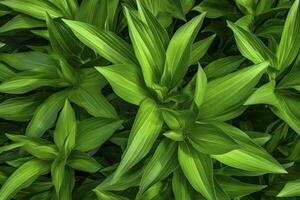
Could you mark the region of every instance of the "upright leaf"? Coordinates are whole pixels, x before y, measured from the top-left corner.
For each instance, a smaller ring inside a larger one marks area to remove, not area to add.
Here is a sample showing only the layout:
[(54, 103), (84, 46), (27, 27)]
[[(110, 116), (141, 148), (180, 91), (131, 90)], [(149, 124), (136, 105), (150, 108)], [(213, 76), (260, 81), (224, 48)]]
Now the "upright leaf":
[(195, 90), (194, 101), (198, 109), (199, 109), (202, 104), (203, 103), (206, 91), (207, 84), (207, 80), (206, 75), (199, 63), (198, 69), (198, 73), (197, 71), (196, 77)]
[(76, 117), (73, 109), (68, 100), (66, 100), (63, 108), (61, 112), (57, 121), (55, 130), (53, 135), (55, 143), (62, 153), (68, 154), (75, 146), (76, 140), (77, 126)]
[(76, 13), (76, 20), (79, 21), (85, 22), (89, 24), (93, 25), (98, 28), (102, 28), (103, 29), (105, 24), (106, 18), (108, 14), (107, 11), (107, 7), (108, 1), (104, 0), (83, 0), (77, 12)]
[(210, 200), (214, 200), (216, 199), (216, 195), (214, 186), (213, 173), (213, 167), (211, 158), (201, 153), (197, 152), (190, 146), (187, 143), (183, 142), (179, 144), (178, 153), (178, 160), (184, 174), (189, 181), (189, 182), (197, 192), (199, 192), (206, 198)]
[(121, 175), (125, 173), (132, 167), (148, 154), (160, 132), (163, 123), (160, 111), (155, 102), (154, 103), (151, 99), (147, 99), (142, 102), (138, 112), (134, 123), (129, 136), (127, 147), (123, 155), (120, 163), (114, 175), (115, 180), (120, 179)]
[(293, 61), (296, 57), (298, 53), (300, 50), (300, 10), (300, 2), (299, 0), (295, 0), (295, 1), (290, 9), (284, 25), (284, 27), (281, 38), (278, 48), (277, 52), (278, 62), (279, 68), (282, 70), (289, 66)]
[(172, 187), (175, 199), (176, 200), (192, 200), (193, 198), (192, 193), (192, 189), (188, 181), (180, 168), (177, 168), (173, 173), (172, 183)]
[(56, 93), (51, 96), (40, 105), (36, 110), (32, 119), (28, 125), (26, 131), (26, 135), (32, 137), (41, 137), (49, 128), (53, 126), (53, 125), (56, 120), (58, 113), (61, 109), (63, 106), (68, 95), (68, 90), (67, 90), (60, 92)]
[(159, 37), (157, 37), (158, 33), (155, 33), (156, 30), (149, 27), (139, 19), (133, 11), (126, 7), (124, 7), (125, 14), (128, 22), (130, 37), (135, 51), (135, 55), (136, 55), (141, 67), (145, 81), (146, 85), (150, 87), (153, 84), (158, 82), (161, 75), (162, 74), (165, 61), (165, 51), (164, 46)]
[(195, 39), (198, 32), (199, 31), (205, 16), (205, 14), (202, 14), (196, 17), (195, 17), (184, 25), (179, 28), (175, 33), (169, 43), (166, 54), (166, 62), (165, 67), (161, 81), (165, 85), (171, 87), (177, 86), (184, 76), (189, 66), (189, 60), (191, 53), (192, 44)]
[(143, 175), (141, 180), (140, 187), (140, 192), (142, 193), (145, 191), (154, 184), (162, 180), (168, 176), (177, 166), (177, 160), (176, 156), (177, 146), (176, 142), (166, 139), (165, 139), (161, 141), (154, 154), (149, 162), (145, 167)]
[(54, 161), (51, 166), (51, 176), (53, 184), (54, 185), (57, 196), (58, 197), (59, 197), (60, 191), (63, 184), (65, 174), (66, 160), (63, 159), (59, 157), (57, 157)]

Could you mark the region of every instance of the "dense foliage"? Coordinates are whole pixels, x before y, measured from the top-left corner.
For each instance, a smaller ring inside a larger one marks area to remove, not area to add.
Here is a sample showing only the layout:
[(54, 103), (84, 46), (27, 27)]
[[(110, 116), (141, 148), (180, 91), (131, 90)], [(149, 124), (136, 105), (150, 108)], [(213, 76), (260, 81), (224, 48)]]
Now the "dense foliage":
[(215, 200), (247, 200), (300, 199), (300, 0), (294, 0), (0, 0), (0, 200), (14, 199), (19, 200), (92, 200), (96, 199), (107, 200), (196, 200), (200, 199)]

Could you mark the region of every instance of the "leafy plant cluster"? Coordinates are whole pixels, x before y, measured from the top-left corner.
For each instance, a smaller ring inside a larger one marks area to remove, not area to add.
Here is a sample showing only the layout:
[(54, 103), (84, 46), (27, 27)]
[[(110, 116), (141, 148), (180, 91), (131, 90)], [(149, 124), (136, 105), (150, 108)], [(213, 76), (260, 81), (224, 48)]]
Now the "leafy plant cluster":
[(0, 200), (14, 199), (19, 200), (92, 200), (96, 199), (107, 200), (201, 200), (248, 200), (299, 199), (300, 191), (300, 0), (90, 0), (0, 0), (0, 187)]

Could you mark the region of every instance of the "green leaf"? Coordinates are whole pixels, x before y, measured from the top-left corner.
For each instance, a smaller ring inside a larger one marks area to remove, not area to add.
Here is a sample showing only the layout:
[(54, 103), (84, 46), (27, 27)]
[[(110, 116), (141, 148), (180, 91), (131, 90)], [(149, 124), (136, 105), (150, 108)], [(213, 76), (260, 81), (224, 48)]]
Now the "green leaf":
[(68, 155), (75, 146), (76, 142), (77, 126), (76, 117), (73, 109), (68, 100), (66, 100), (63, 108), (58, 118), (53, 136), (54, 137), (54, 141), (61, 153), (65, 154), (63, 155)]
[(168, 183), (160, 182), (158, 183), (157, 183), (147, 190), (141, 197), (137, 198), (139, 200), (144, 200), (161, 199), (170, 199), (172, 198), (171, 189), (170, 185)]
[(126, 63), (131, 64), (137, 64), (136, 59), (131, 46), (125, 41), (114, 33), (109, 31), (103, 30), (98, 30), (91, 25), (82, 22), (67, 20), (63, 20), (71, 29), (75, 35), (79, 40), (90, 48), (96, 51), (100, 55), (106, 59), (114, 64), (122, 64)]
[(101, 117), (116, 118), (118, 117), (114, 108), (102, 94), (99, 88), (95, 86), (96, 87), (80, 87), (72, 90), (69, 98), (71, 102), (73, 102), (78, 105), (84, 108), (91, 116), (96, 117)]
[(104, 67), (96, 67), (96, 68), (108, 81), (117, 95), (126, 101), (133, 104), (138, 105), (146, 98), (151, 96), (150, 95), (143, 81), (142, 75), (140, 70), (137, 66), (133, 65), (125, 64), (121, 64), (119, 65), (115, 65)]
[(216, 127), (212, 126), (208, 124), (195, 124), (194, 126), (188, 129), (186, 135), (187, 133), (188, 140), (196, 150), (202, 153), (209, 154), (223, 154), (239, 148), (239, 145), (230, 137), (220, 129)]
[(204, 69), (206, 75), (208, 79), (212, 79), (221, 77), (226, 75), (236, 70), (245, 60), (242, 56), (230, 56), (218, 59), (217, 59), (208, 64)]
[(184, 136), (182, 131), (175, 130), (172, 130), (168, 131), (162, 134), (164, 135), (164, 136), (174, 141), (184, 141)]
[(128, 143), (125, 152), (124, 152), (120, 163), (114, 175), (114, 179), (117, 180), (132, 167), (148, 154), (157, 138), (161, 130), (163, 122), (160, 111), (155, 102), (149, 99), (147, 99), (142, 102), (138, 112), (129, 136)]
[(150, 161), (146, 165), (143, 171), (143, 175), (141, 179), (140, 186), (140, 191), (138, 192), (142, 193), (152, 186), (154, 184), (166, 178), (169, 174), (173, 172), (177, 166), (177, 158), (176, 154), (177, 150), (177, 146), (176, 142), (166, 139), (165, 139), (161, 141), (153, 155)]
[(55, 159), (58, 155), (58, 151), (55, 145), (44, 139), (35, 138), (27, 137), (29, 136), (18, 135), (6, 134), (6, 135), (8, 138), (16, 143), (20, 143), (23, 149), (33, 156), (42, 160), (51, 160)]
[(52, 57), (47, 54), (35, 51), (31, 51), (27, 52), (23, 52), (10, 54), (5, 53), (1, 53), (0, 56), (1, 61), (5, 62), (6, 63), (15, 69), (23, 71), (24, 70), (28, 70), (35, 69), (41, 67), (49, 68), (53, 68), (57, 65), (55, 61)]
[(163, 2), (163, 6), (165, 11), (171, 14), (172, 16), (182, 20), (186, 21), (186, 19), (184, 13), (183, 7), (181, 1), (182, 0), (167, 0)]
[(201, 153), (197, 152), (190, 146), (186, 143), (182, 141), (179, 145), (178, 152), (178, 160), (184, 174), (189, 181), (189, 182), (197, 192), (201, 193), (204, 197), (210, 200), (215, 200), (216, 198), (213, 176), (213, 167), (211, 158)]
[(63, 15), (60, 9), (50, 2), (46, 0), (4, 0), (0, 2), (0, 4), (7, 6), (14, 10), (36, 18), (44, 20), (46, 17), (46, 12), (51, 16), (55, 18), (59, 17), (63, 17)]
[(261, 146), (262, 146), (268, 142), (272, 137), (270, 134), (260, 132), (252, 131), (246, 131), (247, 135), (257, 144)]
[(79, 21), (85, 22), (89, 24), (93, 25), (99, 29), (100, 28), (102, 28), (103, 30), (106, 20), (107, 14), (107, 7), (108, 1), (102, 0), (83, 0), (81, 4), (80, 5), (79, 9), (76, 13), (76, 20)]
[(26, 93), (39, 88), (48, 86), (53, 87), (63, 87), (68, 85), (65, 81), (60, 78), (55, 68), (48, 68), (50, 69), (44, 68), (38, 68), (38, 69), (21, 72), (17, 73), (9, 78), (5, 81), (0, 84), (0, 92), (4, 93), (13, 94), (21, 94)]
[(0, 105), (0, 117), (7, 120), (20, 121), (29, 121), (31, 118), (34, 112), (40, 103), (43, 98), (43, 96), (39, 95), (31, 95), (31, 96), (11, 98), (1, 102)]
[(137, 3), (140, 20), (142, 20), (149, 28), (154, 37), (159, 39), (159, 43), (163, 45), (163, 47), (167, 47), (167, 46), (169, 42), (169, 36), (166, 30), (159, 22), (155, 16), (151, 13), (150, 8), (146, 5), (145, 1), (138, 0)]
[(66, 160), (61, 158), (62, 157), (57, 157), (54, 161), (51, 166), (51, 176), (52, 180), (57, 196), (58, 197), (59, 197), (60, 191), (63, 184), (65, 174)]
[(68, 26), (65, 24), (60, 20), (56, 20), (52, 19), (47, 13), (46, 21), (49, 34), (49, 41), (50, 39), (51, 46), (54, 51), (61, 56), (63, 56), (68, 59), (69, 62), (72, 59), (76, 59), (77, 63), (81, 61), (79, 57), (81, 54), (83, 50), (84, 46), (78, 40)]
[(127, 198), (122, 196), (106, 191), (101, 191), (95, 190), (94, 192), (96, 193), (98, 200), (130, 200)]
[(101, 146), (101, 145), (109, 139), (117, 129), (121, 127), (122, 121), (114, 119), (98, 118), (89, 118), (91, 119), (86, 119), (78, 123), (78, 131), (76, 141), (76, 145), (75, 149), (81, 151), (89, 151)]
[(276, 92), (275, 89), (275, 83), (274, 81), (270, 81), (270, 82), (262, 86), (255, 91), (249, 98), (249, 99), (244, 103), (248, 105), (257, 104), (266, 104), (271, 105), (271, 108), (272, 112), (280, 118), (284, 120), (287, 124), (299, 134), (300, 134), (300, 124), (298, 119), (300, 115), (299, 109), (298, 108), (300, 104), (299, 103), (299, 95), (292, 92)]
[(26, 131), (26, 135), (32, 137), (40, 137), (50, 128), (51, 128), (56, 120), (58, 113), (61, 109), (63, 106), (68, 95), (69, 90), (63, 90), (65, 91), (58, 92), (52, 95), (39, 106), (36, 110), (34, 114), (32, 119), (27, 127)]
[(175, 196), (175, 200), (192, 200), (193, 198), (192, 193), (192, 189), (189, 183), (185, 177), (183, 173), (180, 168), (178, 168), (173, 172), (172, 185), (174, 196)]
[(77, 170), (91, 173), (95, 173), (101, 169), (102, 167), (94, 158), (87, 154), (79, 151), (72, 151), (67, 161), (67, 165), (69, 165), (72, 169), (76, 169)]
[(300, 124), (298, 118), (299, 120), (300, 113), (299, 109), (298, 109), (300, 105), (299, 96), (298, 94), (290, 93), (277, 93), (276, 95), (277, 99), (279, 102), (279, 106), (275, 107), (276, 106), (271, 107), (271, 109), (273, 112), (275, 114), (286, 122), (293, 130), (299, 134), (300, 134)]
[(9, 68), (6, 64), (0, 63), (0, 80), (1, 82), (6, 80), (13, 76), (15, 73), (12, 69)]
[(45, 23), (39, 20), (37, 20), (28, 16), (20, 14), (16, 16), (10, 20), (5, 24), (0, 27), (0, 33), (19, 30), (36, 28), (45, 27)]
[(281, 38), (278, 48), (277, 52), (276, 53), (278, 60), (279, 69), (283, 70), (287, 67), (293, 62), (297, 55), (300, 50), (300, 25), (299, 27), (300, 19), (300, 4), (299, 0), (295, 0), (292, 7), (290, 9), (287, 18), (286, 18)]
[(235, 117), (240, 114), (243, 109), (243, 104), (246, 100), (251, 94), (254, 87), (258, 82), (264, 72), (268, 66), (268, 63), (265, 62), (260, 64), (251, 66), (222, 77), (209, 82), (207, 86), (206, 93), (203, 104), (200, 108), (199, 113), (199, 119), (212, 119), (227, 120)]
[(277, 88), (284, 89), (294, 89), (298, 91), (300, 91), (300, 81), (298, 77), (300, 76), (300, 70), (294, 70), (285, 75), (280, 81), (277, 86)]
[(64, 199), (69, 200), (73, 199), (73, 189), (75, 185), (75, 177), (74, 170), (69, 167), (66, 166), (64, 174), (64, 177), (63, 182), (60, 189), (60, 193), (58, 199)]
[(195, 92), (194, 97), (194, 101), (198, 109), (199, 109), (202, 104), (203, 103), (206, 91), (207, 84), (207, 80), (206, 75), (199, 63), (198, 67), (198, 71), (196, 75)]
[(237, 45), (242, 55), (253, 62), (254, 64), (258, 64), (266, 61), (270, 62), (272, 67), (279, 67), (274, 64), (276, 63), (275, 56), (267, 46), (257, 37), (252, 33), (251, 33), (237, 25), (233, 23), (228, 21), (228, 25), (230, 29), (234, 32), (235, 39), (237, 43)]
[(78, 4), (77, 0), (50, 0), (48, 1), (53, 2), (53, 4), (60, 8), (60, 10), (65, 14), (63, 15), (69, 18), (73, 18), (78, 8)]
[(242, 131), (228, 124), (220, 122), (215, 122), (212, 124), (221, 129), (228, 135), (236, 141), (241, 147), (241, 148), (234, 150), (224, 154), (218, 155), (213, 155), (212, 157), (225, 164), (232, 167), (252, 172), (267, 173), (287, 173), (285, 169), (269, 154), (261, 147), (251, 140), (249, 136)]
[(28, 161), (21, 166), (15, 171), (13, 173), (5, 182), (2, 186), (0, 192), (0, 199), (7, 200), (12, 199), (21, 189), (26, 188), (34, 182), (39, 176), (47, 173), (50, 169), (48, 162), (43, 161), (35, 159), (31, 159), (33, 160)]
[(192, 49), (190, 57), (189, 65), (191, 65), (195, 64), (205, 55), (216, 36), (215, 34), (213, 35), (208, 37), (195, 43), (192, 45)]
[(226, 176), (218, 175), (217, 178), (218, 182), (223, 189), (228, 193), (231, 198), (236, 198), (246, 196), (259, 191), (267, 187), (266, 185), (260, 185), (245, 183), (233, 178)]
[(237, 9), (229, 2), (226, 0), (203, 0), (200, 4), (192, 9), (202, 13), (205, 12), (207, 12), (207, 14), (206, 14), (208, 18), (218, 18), (224, 16), (231, 18), (237, 15), (238, 15)]
[(285, 184), (281, 191), (277, 194), (277, 197), (291, 197), (300, 196), (300, 181), (298, 178), (297, 180), (289, 181)]
[[(165, 50), (164, 45), (158, 36), (158, 33), (154, 32), (159, 28), (151, 29), (137, 17), (133, 11), (126, 7), (124, 7), (125, 16), (126, 16), (128, 24), (130, 36), (134, 48), (135, 54), (140, 64), (143, 74), (145, 82), (148, 87), (151, 87), (154, 83), (158, 83), (159, 79), (162, 74), (165, 62)], [(146, 19), (145, 21), (150, 21)]]
[(164, 85), (170, 88), (177, 86), (184, 76), (189, 66), (189, 61), (191, 53), (192, 48), (192, 44), (194, 41), (205, 17), (205, 13), (191, 19), (189, 22), (188, 22), (182, 26), (176, 31), (171, 39), (166, 52), (166, 63), (165, 67), (161, 81)]
[(254, 91), (253, 93), (247, 100), (244, 104), (247, 105), (264, 104), (268, 104), (276, 106), (279, 106), (279, 103), (276, 96), (274, 92), (276, 84), (274, 80), (263, 85)]
[[(139, 186), (139, 185), (143, 171), (144, 168), (142, 166), (142, 168), (130, 170), (129, 172), (125, 173), (119, 181), (115, 182), (113, 179), (113, 174), (110, 175), (97, 186), (94, 190), (95, 191), (120, 191), (129, 189), (131, 187), (135, 187)], [(101, 172), (103, 172), (102, 169)]]

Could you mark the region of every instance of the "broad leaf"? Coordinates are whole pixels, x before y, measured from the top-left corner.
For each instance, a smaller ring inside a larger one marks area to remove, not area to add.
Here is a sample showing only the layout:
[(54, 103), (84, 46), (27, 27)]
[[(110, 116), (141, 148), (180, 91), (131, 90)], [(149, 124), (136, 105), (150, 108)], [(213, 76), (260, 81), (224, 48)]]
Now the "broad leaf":
[(147, 165), (145, 167), (143, 175), (141, 180), (140, 187), (140, 192), (142, 193), (145, 191), (154, 184), (162, 180), (168, 176), (177, 166), (176, 151), (177, 153), (177, 144), (173, 141), (166, 139), (165, 139), (161, 141), (151, 159)]
[(29, 121), (31, 118), (34, 112), (40, 103), (44, 96), (40, 95), (31, 95), (33, 96), (21, 97), (11, 98), (4, 101), (0, 103), (0, 114), (1, 118), (8, 120), (21, 121)]
[(76, 141), (76, 145), (75, 149), (81, 151), (87, 151), (92, 150), (98, 147), (99, 147), (110, 138), (117, 129), (120, 128), (122, 121), (113, 119), (99, 118), (89, 118), (91, 119), (86, 119), (78, 123), (78, 131)]
[(119, 65), (115, 65), (104, 67), (98, 67), (96, 68), (108, 81), (116, 94), (126, 101), (133, 104), (138, 105), (142, 102), (141, 101), (148, 97), (150, 97), (150, 95), (143, 81), (142, 75), (140, 70), (137, 66), (133, 65), (125, 64), (121, 64)]
[(165, 52), (164, 45), (161, 41), (155, 29), (151, 29), (139, 19), (133, 11), (126, 7), (124, 7), (125, 14), (128, 22), (130, 37), (135, 51), (135, 55), (136, 55), (141, 67), (146, 85), (150, 87), (155, 83), (158, 83), (159, 79), (161, 76), (163, 71), (165, 60)]
[(77, 126), (76, 117), (73, 109), (68, 100), (66, 100), (63, 108), (61, 112), (57, 121), (55, 130), (53, 135), (55, 144), (56, 144), (59, 149), (64, 155), (68, 155), (75, 146), (76, 142)]
[(40, 137), (50, 128), (51, 128), (56, 120), (58, 113), (61, 109), (63, 106), (68, 95), (69, 90), (67, 90), (60, 92), (56, 93), (51, 96), (40, 105), (36, 110), (32, 119), (27, 127), (26, 131), (26, 135), (32, 137)]
[(205, 14), (195, 17), (177, 30), (171, 39), (166, 52), (166, 63), (163, 75), (161, 81), (162, 83), (170, 88), (177, 86), (184, 76), (189, 66), (189, 61), (191, 53), (192, 45), (201, 26), (205, 16)]
[(226, 76), (216, 79), (208, 83), (204, 100), (199, 112), (199, 119), (212, 119), (227, 120), (235, 117), (240, 114), (243, 109), (242, 105), (251, 94), (254, 87), (258, 82), (264, 72), (268, 66), (268, 63), (265, 62), (260, 64), (252, 66), (246, 68), (230, 74)]
[(0, 2), (0, 4), (7, 6), (11, 8), (16, 11), (20, 12), (33, 17), (44, 20), (46, 17), (46, 12), (51, 16), (56, 18), (59, 17), (63, 17), (63, 14), (60, 9), (50, 2), (46, 0), (5, 0)]
[(136, 63), (135, 55), (133, 53), (132, 47), (125, 41), (114, 33), (109, 31), (102, 30), (98, 30), (91, 25), (82, 22), (67, 20), (63, 20), (71, 29), (78, 39), (83, 43), (89, 47), (94, 50), (103, 57), (114, 64), (119, 64), (123, 63), (134, 64)]
[(245, 183), (233, 178), (225, 176), (217, 176), (218, 183), (219, 183), (224, 190), (225, 191), (228, 193), (231, 198), (236, 198), (246, 196), (252, 193), (254, 193), (266, 188), (266, 185), (260, 185)]
[(210, 46), (214, 40), (216, 35), (213, 35), (197, 42), (192, 45), (192, 49), (190, 57), (190, 62), (189, 60), (190, 65), (195, 64), (205, 55)]
[(53, 68), (57, 65), (54, 59), (50, 56), (46, 54), (36, 51), (27, 51), (29, 52), (24, 52), (9, 54), (5, 54), (7, 53), (0, 54), (0, 59), (15, 69), (23, 71), (24, 70), (29, 70), (41, 67), (49, 68)]
[(250, 60), (255, 64), (258, 64), (266, 61), (270, 62), (272, 66), (276, 68), (277, 66), (274, 64), (276, 63), (275, 56), (267, 46), (257, 37), (252, 33), (251, 33), (237, 25), (231, 22), (228, 22), (228, 25), (234, 33), (237, 44), (238, 47), (242, 55)]
[(295, 180), (287, 182), (280, 192), (277, 195), (277, 197), (291, 197), (300, 196), (300, 180), (298, 179), (299, 180)]
[(7, 200), (11, 199), (22, 189), (27, 187), (33, 183), (39, 176), (44, 174), (48, 172), (50, 170), (50, 166), (48, 162), (42, 161), (35, 159), (28, 161), (18, 168), (5, 182), (2, 186), (0, 192), (0, 199)]
[(300, 25), (299, 27), (300, 21), (300, 1), (296, 0), (293, 4), (293, 5), (290, 9), (284, 25), (284, 27), (279, 45), (277, 50), (278, 64), (280, 69), (283, 70), (291, 64), (296, 57), (298, 53), (300, 50)]
[(192, 189), (188, 181), (179, 167), (178, 169), (173, 172), (172, 185), (173, 191), (175, 198), (175, 200), (192, 200), (193, 198), (192, 193)]
[(213, 173), (213, 167), (211, 158), (201, 153), (197, 152), (190, 146), (187, 143), (183, 142), (179, 144), (178, 153), (178, 160), (184, 174), (189, 181), (189, 182), (193, 187), (196, 191), (200, 192), (204, 197), (210, 200), (214, 200), (216, 199), (216, 195), (214, 186)]
[(21, 15), (18, 15), (13, 18), (5, 24), (0, 27), (0, 33), (4, 33), (4, 32), (21, 30), (28, 29), (36, 28), (45, 27), (45, 23), (39, 20), (37, 20), (28, 16), (20, 14)]
[(129, 137), (127, 147), (122, 157), (120, 164), (115, 172), (114, 177), (117, 180), (132, 167), (137, 163), (144, 157), (145, 157), (152, 147), (161, 130), (162, 125), (163, 123), (160, 111), (156, 104), (151, 99), (147, 99), (142, 102), (138, 112)]
[(236, 70), (241, 64), (245, 59), (241, 56), (230, 56), (222, 58), (213, 61), (207, 65), (204, 69), (206, 75), (208, 79), (212, 79), (221, 77), (226, 75)]
[(194, 126), (187, 130), (187, 136), (189, 141), (196, 150), (202, 153), (209, 154), (223, 154), (239, 148), (239, 145), (230, 137), (220, 129), (216, 127), (212, 126), (208, 124), (195, 124)]
[(252, 141), (249, 136), (237, 128), (225, 123), (216, 122), (212, 123), (217, 127), (221, 129), (238, 143), (242, 147), (224, 154), (218, 155), (213, 155), (213, 159), (214, 158), (223, 163), (232, 167), (252, 172), (271, 173), (286, 173), (286, 170), (269, 154), (262, 148)]
[(70, 166), (73, 170), (74, 169), (85, 172), (94, 173), (100, 170), (102, 167), (93, 157), (85, 153), (78, 151), (72, 151), (72, 152), (69, 157), (66, 164)]

